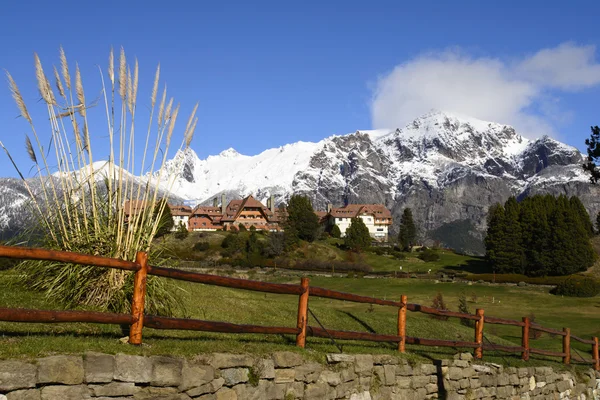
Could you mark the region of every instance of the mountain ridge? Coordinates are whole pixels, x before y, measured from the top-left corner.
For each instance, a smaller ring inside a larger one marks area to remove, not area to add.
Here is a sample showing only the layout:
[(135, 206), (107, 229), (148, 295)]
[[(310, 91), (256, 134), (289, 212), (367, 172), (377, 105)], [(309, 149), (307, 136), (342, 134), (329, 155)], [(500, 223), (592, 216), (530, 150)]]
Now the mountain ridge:
[[(481, 254), (487, 211), (492, 204), (505, 201), (509, 196), (521, 197), (539, 193), (578, 195), (593, 216), (600, 210), (599, 190), (591, 184), (581, 167), (584, 157), (577, 149), (546, 136), (533, 140), (525, 138), (510, 126), (440, 111), (433, 111), (414, 120), (404, 128), (392, 130), (366, 130), (344, 135), (333, 135), (317, 142), (297, 142), (266, 150), (254, 156), (243, 155), (231, 148), (201, 160), (192, 149), (177, 152), (164, 167), (176, 177), (171, 190), (173, 197), (204, 205), (224, 193), (228, 199), (251, 194), (263, 202), (273, 194), (277, 203), (285, 203), (293, 193), (310, 196), (316, 209), (324, 210), (328, 204), (339, 205), (351, 203), (382, 203), (392, 211), (396, 232), (403, 208), (411, 207), (424, 239), (437, 241), (466, 252)], [(0, 223), (6, 220), (4, 216), (11, 200), (0, 192)], [(462, 236), (473, 243), (453, 244), (454, 236)], [(165, 190), (169, 184), (165, 178), (160, 184)], [(467, 231), (458, 235), (456, 230)]]

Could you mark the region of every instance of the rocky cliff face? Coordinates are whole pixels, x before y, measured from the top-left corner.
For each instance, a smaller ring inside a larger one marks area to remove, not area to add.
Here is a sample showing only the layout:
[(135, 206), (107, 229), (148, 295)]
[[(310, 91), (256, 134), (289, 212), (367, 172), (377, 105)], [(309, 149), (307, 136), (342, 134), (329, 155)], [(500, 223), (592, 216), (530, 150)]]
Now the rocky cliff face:
[[(358, 131), (352, 134), (333, 136), (316, 143), (299, 142), (267, 150), (255, 156), (243, 155), (231, 148), (216, 156), (200, 159), (191, 148), (179, 153), (167, 164), (167, 168), (178, 177), (173, 186), (173, 195), (194, 203), (211, 203), (213, 198), (225, 193), (228, 199), (252, 194), (264, 202), (273, 193), (277, 203), (284, 203), (293, 192), (310, 196), (316, 209), (324, 210), (328, 203), (338, 206), (348, 203), (382, 203), (392, 210), (395, 220), (394, 227), (396, 231), (404, 207), (411, 207), (424, 239), (435, 240), (454, 248), (474, 253), (482, 253), (486, 214), (490, 206), (513, 195), (519, 198), (539, 193), (578, 195), (592, 216), (600, 210), (600, 188), (590, 184), (581, 167), (584, 158), (578, 150), (545, 136), (532, 142), (518, 134), (512, 127), (442, 112), (432, 112), (416, 119), (404, 128), (393, 131)], [(24, 193), (13, 180), (4, 180), (0, 185), (7, 190), (0, 191), (0, 224), (11, 226), (15, 212), (10, 215), (11, 205)]]

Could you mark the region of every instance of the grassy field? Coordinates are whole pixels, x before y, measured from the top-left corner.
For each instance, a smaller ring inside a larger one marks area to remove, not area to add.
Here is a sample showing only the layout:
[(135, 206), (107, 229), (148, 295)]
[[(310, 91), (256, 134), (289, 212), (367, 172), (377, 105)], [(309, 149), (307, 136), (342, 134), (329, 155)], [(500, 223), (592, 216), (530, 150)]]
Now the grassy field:
[[(79, 353), (89, 350), (111, 353), (195, 355), (199, 353), (217, 351), (264, 353), (280, 350), (300, 351), (308, 357), (322, 359), (325, 352), (338, 352), (338, 348), (327, 339), (308, 338), (306, 351), (294, 348), (294, 337), (281, 335), (233, 335), (144, 329), (144, 347), (135, 347), (120, 343), (118, 339), (124, 336), (118, 327), (89, 324), (30, 324), (0, 323), (0, 358), (43, 356), (56, 353)], [(477, 308), (484, 308), (487, 315), (515, 319), (534, 314), (538, 323), (555, 328), (570, 327), (575, 335), (587, 337), (600, 335), (599, 298), (579, 299), (555, 297), (549, 294), (547, 288), (447, 283), (436, 284), (428, 280), (401, 279), (331, 278), (311, 277), (311, 285), (382, 298), (399, 300), (401, 294), (407, 294), (410, 303), (430, 305), (434, 295), (439, 292), (443, 294), (449, 309), (457, 310), (459, 295), (465, 294), (472, 312)], [(295, 326), (297, 296), (268, 294), (178, 282), (186, 310), (185, 317), (241, 323), (282, 326)], [(391, 307), (373, 306), (326, 299), (310, 298), (310, 308), (325, 328), (395, 334), (397, 310)], [(473, 329), (460, 325), (458, 320), (439, 321), (419, 313), (409, 313), (407, 320), (407, 334), (412, 336), (453, 340), (473, 341)], [(46, 302), (41, 294), (31, 292), (18, 286), (8, 287), (11, 271), (5, 271), (0, 274), (0, 283), (5, 289), (0, 294), (0, 307), (23, 307), (47, 309), (61, 309), (57, 305)], [(520, 328), (487, 324), (485, 328), (485, 339), (497, 344), (520, 344)], [(338, 341), (346, 353), (396, 353), (394, 344)], [(450, 357), (461, 350), (457, 349), (408, 346), (407, 359), (426, 359)], [(486, 352), (484, 360), (512, 365), (535, 365), (545, 360), (537, 356), (529, 364), (523, 364), (516, 355)], [(562, 338), (545, 335), (531, 342), (533, 347), (560, 350)], [(590, 357), (588, 347), (573, 343), (573, 347), (586, 357)], [(269, 281), (294, 282), (288, 278), (270, 276)], [(310, 315), (310, 325), (318, 325)]]

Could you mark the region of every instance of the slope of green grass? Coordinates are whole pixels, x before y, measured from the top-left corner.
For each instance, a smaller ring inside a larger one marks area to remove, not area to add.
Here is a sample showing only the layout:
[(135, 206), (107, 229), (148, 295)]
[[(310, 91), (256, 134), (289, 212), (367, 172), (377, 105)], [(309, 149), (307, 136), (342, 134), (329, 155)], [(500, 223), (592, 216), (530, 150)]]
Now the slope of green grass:
[[(240, 335), (144, 329), (144, 346), (138, 347), (121, 344), (118, 339), (123, 336), (119, 327), (93, 324), (32, 324), (0, 323), (0, 358), (33, 357), (57, 353), (79, 353), (90, 350), (112, 353), (192, 355), (205, 352), (222, 351), (264, 354), (280, 350), (299, 351), (308, 356), (320, 359), (324, 353), (339, 351), (330, 341), (325, 339), (308, 338), (306, 350), (295, 349), (295, 337), (288, 335)], [(587, 338), (600, 335), (599, 298), (581, 299), (551, 296), (545, 288), (447, 283), (410, 279), (384, 279), (311, 277), (311, 285), (381, 298), (399, 300), (402, 294), (407, 294), (410, 303), (429, 305), (436, 293), (442, 292), (449, 309), (457, 310), (459, 295), (466, 295), (472, 312), (477, 308), (484, 308), (486, 315), (520, 320), (522, 316), (534, 314), (538, 323), (555, 328), (570, 327), (574, 335)], [(182, 317), (260, 325), (295, 326), (298, 300), (297, 296), (269, 294), (180, 282), (186, 313)], [(397, 311), (394, 307), (375, 306), (311, 297), (309, 308), (326, 328), (396, 334)], [(409, 312), (407, 319), (407, 335), (418, 337), (469, 341), (473, 340), (473, 329), (463, 326), (454, 317), (447, 321), (439, 321), (422, 314)], [(0, 292), (0, 307), (22, 307), (48, 309), (61, 309), (57, 305), (45, 301), (42, 295), (17, 286), (6, 287), (11, 270), (0, 273), (0, 283), (6, 289)], [(485, 324), (485, 339), (497, 344), (520, 344), (520, 327)], [(395, 344), (348, 341), (335, 341), (348, 353), (386, 353), (397, 354)], [(460, 349), (408, 346), (406, 357), (419, 359), (450, 357)], [(561, 351), (561, 338), (544, 334), (541, 338), (531, 341), (532, 347)], [(520, 366), (519, 356), (486, 351), (484, 360)], [(579, 352), (589, 359), (591, 347), (572, 342), (575, 358)], [(297, 279), (269, 277), (271, 281), (298, 283)], [(525, 365), (535, 365), (544, 359), (536, 355), (534, 361)], [(309, 314), (309, 324), (319, 326), (313, 316)]]

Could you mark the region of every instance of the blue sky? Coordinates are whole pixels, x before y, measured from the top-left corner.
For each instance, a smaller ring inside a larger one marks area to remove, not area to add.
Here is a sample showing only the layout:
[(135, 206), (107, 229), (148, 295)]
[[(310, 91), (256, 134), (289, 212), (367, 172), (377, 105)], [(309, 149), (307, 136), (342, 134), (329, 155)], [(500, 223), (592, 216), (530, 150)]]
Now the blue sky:
[[(181, 129), (196, 101), (200, 102), (198, 113), (199, 120), (192, 148), (203, 158), (231, 147), (245, 154), (256, 154), (265, 149), (297, 141), (317, 141), (327, 136), (364, 129), (401, 126), (433, 107), (514, 125), (529, 138), (547, 133), (581, 149), (591, 124), (599, 124), (600, 70), (598, 51), (600, 36), (595, 16), (600, 15), (600, 2), (516, 1), (493, 2), (469, 1), (423, 1), (419, 2), (373, 1), (284, 2), (280, 1), (175, 2), (133, 1), (75, 2), (68, 0), (58, 3), (7, 1), (0, 16), (0, 68), (11, 71), (30, 108), (44, 111), (34, 81), (33, 51), (38, 52), (50, 76), (50, 65), (59, 63), (58, 50), (62, 44), (71, 62), (79, 62), (88, 95), (101, 92), (97, 64), (105, 66), (110, 47), (124, 47), (129, 57), (136, 56), (140, 63), (140, 104), (145, 106), (157, 63), (161, 63), (162, 77), (182, 107)], [(12, 100), (6, 83), (0, 86), (0, 137), (26, 172), (31, 164), (24, 151), (24, 134), (29, 131)], [(107, 130), (100, 122), (91, 132), (101, 157)], [(6, 156), (0, 153), (1, 176), (14, 176)], [(93, 110), (102, 117), (102, 107)]]

